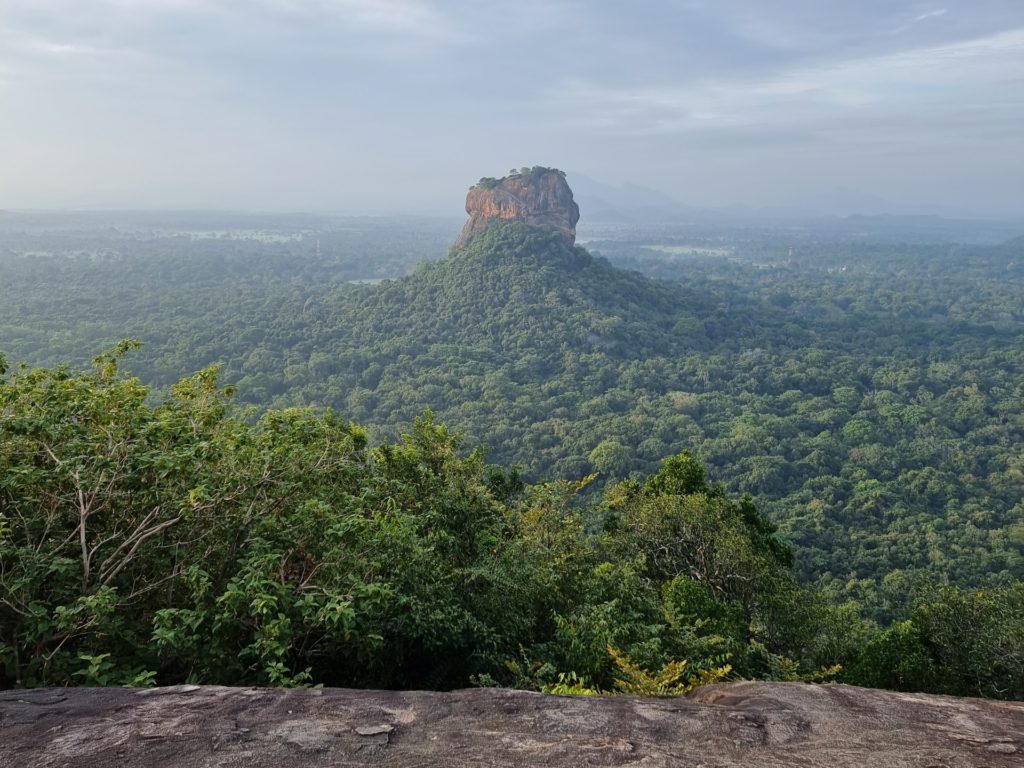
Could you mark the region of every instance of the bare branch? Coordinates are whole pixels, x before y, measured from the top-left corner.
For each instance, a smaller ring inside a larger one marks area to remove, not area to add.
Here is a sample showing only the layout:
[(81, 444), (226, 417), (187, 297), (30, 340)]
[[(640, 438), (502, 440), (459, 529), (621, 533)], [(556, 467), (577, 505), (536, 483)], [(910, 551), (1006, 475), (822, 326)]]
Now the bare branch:
[(114, 578), (133, 560), (140, 546), (147, 540), (157, 535), (176, 524), (183, 518), (179, 515), (152, 528), (139, 536), (130, 550), (124, 555), (119, 564), (105, 576), (101, 573), (101, 583), (108, 586)]
[(90, 555), (87, 540), (87, 520), (90, 514), (90, 507), (86, 502), (81, 486), (79, 474), (77, 470), (71, 475), (77, 485), (77, 494), (79, 510), (79, 521), (78, 530), (82, 561), (83, 574), (82, 578), (83, 592), (89, 583), (90, 573)]
[(131, 546), (137, 537), (146, 531), (147, 527), (160, 512), (161, 507), (157, 506), (149, 512), (135, 528), (131, 535), (126, 538), (104, 561), (100, 568), (100, 575), (102, 580), (103, 573), (109, 570), (109, 565), (118, 554), (127, 547)]

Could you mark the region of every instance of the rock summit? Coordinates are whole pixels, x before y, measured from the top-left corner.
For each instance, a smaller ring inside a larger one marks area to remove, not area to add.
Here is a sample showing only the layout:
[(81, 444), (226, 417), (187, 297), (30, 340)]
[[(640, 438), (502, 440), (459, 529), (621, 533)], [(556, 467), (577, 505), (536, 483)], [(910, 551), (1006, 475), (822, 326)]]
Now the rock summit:
[(570, 244), (574, 244), (579, 211), (563, 172), (557, 169), (536, 166), (515, 171), (500, 179), (485, 177), (470, 189), (466, 201), (466, 212), (470, 217), (454, 245), (455, 249), (468, 244), (474, 235), (494, 219), (519, 221), (527, 224), (552, 227), (564, 236)]

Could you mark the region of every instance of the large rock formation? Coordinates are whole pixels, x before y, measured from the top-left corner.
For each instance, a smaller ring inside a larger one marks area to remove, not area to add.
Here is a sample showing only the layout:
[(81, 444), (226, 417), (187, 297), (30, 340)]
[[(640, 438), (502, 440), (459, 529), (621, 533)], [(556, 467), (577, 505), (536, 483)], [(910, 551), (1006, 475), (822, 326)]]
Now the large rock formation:
[(470, 217), (454, 245), (457, 248), (466, 244), (493, 219), (516, 220), (529, 224), (551, 226), (564, 235), (571, 245), (575, 242), (576, 226), (579, 219), (579, 208), (573, 199), (573, 194), (561, 170), (541, 167), (521, 170), (501, 179), (485, 178), (469, 190), (466, 202), (466, 210)]
[(458, 768), (462, 766), (613, 766), (737, 768), (741, 766), (824, 768), (917, 768), (1018, 767), (1024, 764), (1024, 704), (876, 691), (837, 685), (818, 686), (780, 683), (736, 683), (706, 687), (683, 699), (557, 697), (509, 690), (480, 689), (447, 693), (381, 691), (248, 689), (188, 686), (162, 689), (54, 689), (0, 692), (0, 765), (4, 768), (86, 768), (116, 766), (147, 768), (307, 768), (374, 765)]

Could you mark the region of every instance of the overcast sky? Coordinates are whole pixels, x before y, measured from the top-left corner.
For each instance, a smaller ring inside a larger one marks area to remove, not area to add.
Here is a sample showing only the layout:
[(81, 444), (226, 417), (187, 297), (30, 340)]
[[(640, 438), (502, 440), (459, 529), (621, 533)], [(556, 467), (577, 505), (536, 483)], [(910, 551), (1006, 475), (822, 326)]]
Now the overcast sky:
[(1024, 213), (1024, 0), (502, 0), (0, 0), (0, 207), (179, 208), (459, 213), (467, 186), (482, 175), (500, 175), (515, 165), (553, 165), (612, 184), (628, 182), (656, 187), (691, 205), (802, 203), (842, 186), (904, 204), (949, 206), (990, 214)]

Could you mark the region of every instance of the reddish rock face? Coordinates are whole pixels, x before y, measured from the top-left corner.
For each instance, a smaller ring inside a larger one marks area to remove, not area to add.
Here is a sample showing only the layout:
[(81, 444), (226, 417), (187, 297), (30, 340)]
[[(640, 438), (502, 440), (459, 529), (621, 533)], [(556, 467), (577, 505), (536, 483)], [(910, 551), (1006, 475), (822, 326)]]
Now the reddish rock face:
[(571, 244), (575, 242), (576, 226), (579, 219), (579, 208), (562, 172), (555, 169), (535, 168), (497, 180), (485, 179), (469, 190), (466, 202), (466, 210), (470, 217), (453, 247), (457, 248), (465, 245), (493, 219), (514, 220), (528, 224), (550, 226), (561, 232)]

